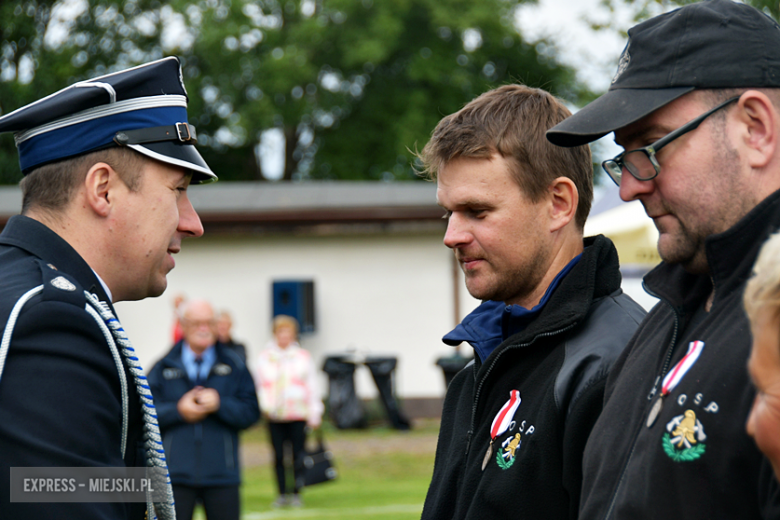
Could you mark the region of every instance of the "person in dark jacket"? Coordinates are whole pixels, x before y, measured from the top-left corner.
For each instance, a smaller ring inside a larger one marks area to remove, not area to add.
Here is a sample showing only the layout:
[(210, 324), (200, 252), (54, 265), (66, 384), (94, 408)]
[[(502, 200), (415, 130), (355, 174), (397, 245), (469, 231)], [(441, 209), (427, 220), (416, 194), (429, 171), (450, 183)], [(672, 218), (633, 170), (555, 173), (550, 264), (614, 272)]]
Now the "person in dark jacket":
[(592, 168), (589, 147), (562, 150), (545, 141), (544, 131), (570, 114), (561, 102), (545, 91), (510, 84), (484, 94), (440, 122), (420, 155), (427, 170), (438, 183), (437, 197), (449, 220), (443, 243), (452, 249), (463, 270), (469, 293), (484, 302), (443, 339), (452, 346), (467, 340), (476, 351), (475, 361), (457, 374), (449, 386), (445, 400), (433, 474), (421, 518), (428, 520), (528, 518), (576, 519), (582, 482), (581, 461), (583, 448), (601, 408), (606, 375), (646, 312), (622, 291), (617, 254), (612, 242), (603, 236), (583, 239), (583, 228), (592, 200)]
[(247, 357), (246, 348), (244, 344), (236, 342), (232, 336), (232, 329), (233, 323), (231, 315), (227, 310), (223, 310), (218, 314), (216, 323), (217, 337), (218, 342), (227, 348), (233, 351), (245, 362)]
[(780, 25), (761, 12), (742, 3), (715, 0), (696, 3), (651, 19), (632, 28), (609, 92), (548, 132), (549, 140), (562, 146), (579, 146), (611, 132), (626, 151), (602, 164), (619, 187), (622, 200), (640, 200), (659, 231), (658, 249), (663, 262), (644, 277), (645, 288), (661, 300), (647, 317), (608, 377), (605, 407), (592, 432), (584, 454), (582, 519), (779, 518), (777, 485), (771, 467), (744, 429), (755, 395), (746, 367), (751, 345), (750, 326), (742, 304), (743, 291), (761, 244), (780, 224), (780, 64)]
[(191, 520), (197, 501), (203, 504), (208, 520), (238, 520), (240, 512), (239, 490), (240, 474), (238, 443), (238, 432), (259, 421), (260, 413), (254, 383), (247, 367), (236, 353), (216, 342), (216, 325), (213, 309), (206, 300), (191, 300), (185, 304), (182, 321), (184, 339), (175, 345), (170, 352), (153, 367), (148, 376), (150, 387), (157, 403), (158, 415), (173, 487), (177, 518), (181, 520)]
[(135, 354), (116, 317), (114, 302), (159, 296), (166, 288), (166, 275), (174, 266), (172, 255), (180, 252), (183, 237), (201, 236), (203, 227), (187, 196), (188, 184), (215, 178), (194, 147), (186, 112), (187, 100), (178, 60), (172, 57), (79, 83), (0, 117), (0, 132), (15, 132), (22, 173), (22, 214), (11, 218), (0, 236), (0, 517), (6, 520), (28, 520), (42, 518), (112, 519), (173, 518), (172, 498), (152, 504), (119, 502), (116, 496), (103, 497), (112, 501), (68, 503), (64, 492), (62, 502), (10, 501), (9, 490), (22, 484), (11, 477), (10, 468), (113, 468), (155, 466), (164, 469), (165, 463), (151, 395)]

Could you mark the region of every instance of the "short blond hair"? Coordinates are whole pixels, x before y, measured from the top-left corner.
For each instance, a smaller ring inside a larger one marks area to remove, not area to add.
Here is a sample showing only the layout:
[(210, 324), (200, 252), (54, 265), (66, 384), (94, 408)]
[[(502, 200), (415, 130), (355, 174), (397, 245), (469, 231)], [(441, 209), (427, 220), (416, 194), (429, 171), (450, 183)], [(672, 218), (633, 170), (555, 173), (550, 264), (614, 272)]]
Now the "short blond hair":
[(274, 317), (272, 324), (272, 332), (276, 335), (277, 330), (282, 327), (290, 327), (294, 330), (296, 338), (298, 336), (299, 328), (298, 321), (293, 317), (286, 315), (278, 315)]
[(752, 324), (754, 324), (761, 313), (768, 311), (771, 318), (775, 319), (780, 318), (780, 233), (774, 233), (763, 245), (753, 268), (753, 274), (746, 286), (743, 298), (745, 310)]

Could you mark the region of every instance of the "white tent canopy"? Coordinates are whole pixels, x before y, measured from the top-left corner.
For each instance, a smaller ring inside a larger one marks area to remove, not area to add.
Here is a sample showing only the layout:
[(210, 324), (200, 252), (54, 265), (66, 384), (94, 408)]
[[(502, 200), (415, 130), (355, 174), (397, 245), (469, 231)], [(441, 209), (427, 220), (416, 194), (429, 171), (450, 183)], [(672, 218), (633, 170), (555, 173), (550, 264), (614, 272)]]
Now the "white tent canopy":
[(652, 220), (646, 214), (640, 201), (633, 201), (628, 203), (622, 203), (612, 208), (590, 216), (585, 225), (584, 232), (586, 236), (602, 234), (610, 238), (616, 246), (622, 266), (654, 266), (661, 261), (657, 251), (658, 232)]

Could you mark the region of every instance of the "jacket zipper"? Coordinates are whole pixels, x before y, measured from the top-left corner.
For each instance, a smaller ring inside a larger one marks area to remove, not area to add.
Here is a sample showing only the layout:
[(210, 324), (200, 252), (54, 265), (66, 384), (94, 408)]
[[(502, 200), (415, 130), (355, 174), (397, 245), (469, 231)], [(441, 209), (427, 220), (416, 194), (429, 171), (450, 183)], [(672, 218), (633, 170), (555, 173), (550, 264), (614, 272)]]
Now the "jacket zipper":
[(478, 384), (477, 389), (474, 396), (470, 426), (467, 436), (466, 451), (466, 456), (469, 453), (472, 436), (474, 432), (475, 420), (480, 393), (483, 386), (501, 356), (510, 349), (524, 348), (529, 346), (541, 338), (557, 335), (567, 331), (576, 326), (578, 322), (574, 322), (567, 326), (556, 331), (543, 333), (537, 335), (529, 342), (520, 344), (510, 345), (501, 351), (488, 368), (485, 374)]
[[(652, 400), (656, 392), (658, 381), (665, 376), (670, 364), (677, 338), (679, 327), (680, 317), (676, 308), (653, 292), (643, 283), (643, 288), (651, 295), (659, 299), (671, 308), (674, 314), (674, 325), (672, 337), (666, 353), (661, 375), (655, 379), (653, 388), (648, 396), (648, 400)], [(605, 516), (605, 520), (610, 517), (616, 504), (617, 496), (619, 490), (625, 478), (625, 473), (636, 447), (636, 443), (644, 425), (640, 420), (639, 426), (635, 431), (629, 455), (624, 463), (618, 483), (613, 492), (609, 507)]]

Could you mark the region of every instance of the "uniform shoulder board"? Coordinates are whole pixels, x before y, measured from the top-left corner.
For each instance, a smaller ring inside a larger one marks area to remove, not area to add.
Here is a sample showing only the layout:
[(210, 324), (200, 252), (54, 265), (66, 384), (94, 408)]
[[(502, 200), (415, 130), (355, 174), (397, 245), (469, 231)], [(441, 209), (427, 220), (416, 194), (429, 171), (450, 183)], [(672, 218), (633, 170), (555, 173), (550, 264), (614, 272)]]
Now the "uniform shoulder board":
[(86, 306), (86, 299), (82, 286), (72, 277), (66, 273), (60, 271), (53, 265), (40, 260), (38, 261), (42, 276), (43, 292), (42, 296), (44, 301), (62, 301), (74, 304), (82, 308)]
[(181, 369), (175, 368), (166, 368), (162, 370), (162, 375), (164, 379), (169, 380), (176, 379), (184, 377), (185, 373)]
[(228, 364), (222, 363), (218, 363), (214, 365), (212, 371), (213, 373), (220, 376), (224, 376), (229, 374), (232, 372), (232, 368)]

